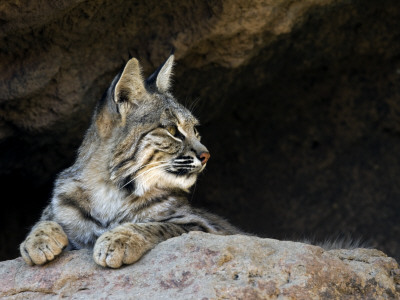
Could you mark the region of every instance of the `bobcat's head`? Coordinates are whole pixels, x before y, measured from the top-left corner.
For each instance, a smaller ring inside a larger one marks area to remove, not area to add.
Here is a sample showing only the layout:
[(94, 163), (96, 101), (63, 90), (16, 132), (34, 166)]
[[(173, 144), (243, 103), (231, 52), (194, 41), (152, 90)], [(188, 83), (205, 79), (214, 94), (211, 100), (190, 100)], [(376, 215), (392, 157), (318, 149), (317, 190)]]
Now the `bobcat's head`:
[(95, 120), (97, 135), (101, 140), (98, 150), (104, 152), (101, 160), (106, 161), (109, 178), (119, 187), (137, 195), (141, 195), (153, 188), (166, 189), (189, 189), (195, 182), (199, 173), (203, 170), (210, 156), (208, 150), (200, 141), (200, 137), (196, 127), (199, 123), (189, 110), (179, 104), (169, 92), (174, 58), (172, 54), (161, 67), (146, 80), (142, 78), (141, 71), (138, 60), (134, 58), (129, 60), (121, 74), (114, 79), (104, 98), (98, 107), (95, 116)]

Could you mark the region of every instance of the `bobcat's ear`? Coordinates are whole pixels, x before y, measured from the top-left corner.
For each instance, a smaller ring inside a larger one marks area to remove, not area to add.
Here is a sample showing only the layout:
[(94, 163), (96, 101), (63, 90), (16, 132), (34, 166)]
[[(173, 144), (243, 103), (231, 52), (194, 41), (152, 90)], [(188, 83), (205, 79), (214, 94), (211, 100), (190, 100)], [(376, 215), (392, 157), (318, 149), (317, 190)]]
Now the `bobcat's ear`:
[(155, 86), (159, 92), (164, 93), (164, 92), (168, 92), (171, 84), (171, 78), (173, 71), (174, 60), (174, 56), (175, 55), (171, 54), (164, 64), (159, 67), (146, 81), (148, 85), (154, 85), (155, 83)]
[(114, 93), (114, 99), (117, 104), (130, 103), (134, 103), (139, 99), (143, 97), (146, 91), (144, 86), (144, 82), (143, 78), (141, 74), (141, 69), (138, 60), (135, 58), (131, 58), (127, 63), (118, 81), (115, 86)]

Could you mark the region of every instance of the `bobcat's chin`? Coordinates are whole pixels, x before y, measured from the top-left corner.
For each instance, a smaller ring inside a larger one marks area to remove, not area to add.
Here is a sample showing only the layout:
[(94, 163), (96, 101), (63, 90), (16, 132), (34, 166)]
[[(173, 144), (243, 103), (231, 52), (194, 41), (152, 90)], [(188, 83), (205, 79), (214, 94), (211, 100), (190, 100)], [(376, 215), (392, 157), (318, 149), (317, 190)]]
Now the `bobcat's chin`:
[(204, 169), (204, 165), (199, 168), (196, 168), (190, 171), (181, 171), (173, 169), (165, 168), (167, 169), (156, 170), (139, 178), (135, 182), (135, 194), (140, 196), (153, 189), (153, 188), (162, 189), (176, 189), (189, 190), (193, 186), (197, 179), (198, 174)]

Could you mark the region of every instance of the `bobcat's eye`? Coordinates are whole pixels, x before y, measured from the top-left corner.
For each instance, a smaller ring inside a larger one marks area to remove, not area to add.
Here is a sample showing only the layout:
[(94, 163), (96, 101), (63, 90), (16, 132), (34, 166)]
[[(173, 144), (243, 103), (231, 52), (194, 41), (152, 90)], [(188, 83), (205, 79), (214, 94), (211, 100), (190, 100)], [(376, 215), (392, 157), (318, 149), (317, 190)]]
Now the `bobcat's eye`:
[(177, 134), (177, 130), (178, 131), (176, 126), (174, 125), (169, 125), (171, 126), (167, 126), (165, 129), (173, 136), (175, 136)]

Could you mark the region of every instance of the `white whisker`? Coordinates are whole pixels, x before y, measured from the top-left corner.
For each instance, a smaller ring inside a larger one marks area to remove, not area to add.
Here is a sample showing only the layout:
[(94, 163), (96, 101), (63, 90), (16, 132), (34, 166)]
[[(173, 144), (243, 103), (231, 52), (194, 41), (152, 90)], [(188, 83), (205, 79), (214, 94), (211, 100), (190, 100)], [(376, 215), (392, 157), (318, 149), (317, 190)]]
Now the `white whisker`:
[[(151, 168), (136, 176), (121, 187), (120, 189), (124, 188), (126, 186), (138, 178), (144, 175), (153, 170), (158, 169), (165, 167), (169, 165), (169, 163), (162, 163), (162, 164), (152, 167)], [(158, 161), (157, 163), (159, 163)], [(148, 163), (147, 165), (149, 165)]]
[(160, 164), (162, 165), (155, 166), (147, 170), (133, 178), (133, 180), (134, 180), (144, 175), (153, 170), (158, 169), (162, 167), (168, 166), (170, 164), (166, 163), (164, 164)]
[(155, 161), (157, 162), (149, 163), (147, 164), (142, 166), (139, 168), (138, 168), (137, 172), (138, 171), (144, 168), (144, 167), (156, 164), (163, 163), (167, 163), (170, 161)]
[[(157, 161), (155, 162), (149, 163), (140, 167), (133, 171), (132, 169), (129, 169), (125, 171), (125, 173), (120, 175), (120, 177), (126, 177), (132, 174), (132, 173), (136, 173), (142, 169), (148, 166), (157, 164), (162, 163), (167, 163), (170, 161)], [(128, 185), (131, 181), (127, 183)], [(124, 186), (122, 188), (126, 186), (124, 184)]]

